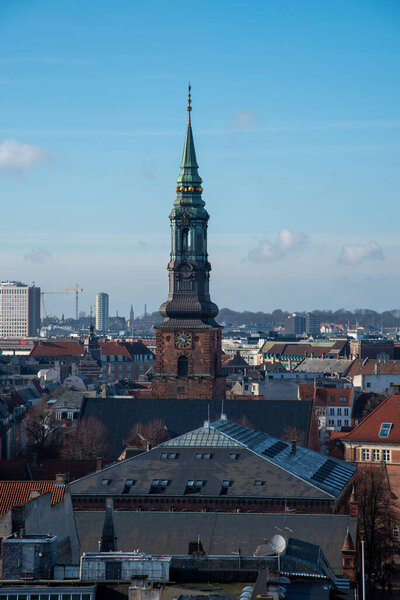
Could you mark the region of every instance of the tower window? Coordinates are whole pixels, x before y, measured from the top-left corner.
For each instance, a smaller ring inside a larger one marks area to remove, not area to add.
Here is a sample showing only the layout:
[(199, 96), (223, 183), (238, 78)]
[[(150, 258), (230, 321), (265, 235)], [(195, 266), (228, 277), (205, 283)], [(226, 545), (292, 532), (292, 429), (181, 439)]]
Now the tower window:
[(188, 374), (188, 358), (183, 355), (178, 358), (178, 376), (187, 376)]
[(191, 244), (191, 231), (189, 228), (186, 228), (182, 229), (182, 251), (186, 251), (190, 250)]

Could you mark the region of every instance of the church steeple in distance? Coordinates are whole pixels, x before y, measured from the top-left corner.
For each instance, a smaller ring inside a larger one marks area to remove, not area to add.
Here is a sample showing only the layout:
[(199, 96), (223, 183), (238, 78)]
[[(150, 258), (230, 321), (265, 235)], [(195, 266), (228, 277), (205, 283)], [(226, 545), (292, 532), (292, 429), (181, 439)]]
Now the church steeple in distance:
[(193, 321), (190, 325), (204, 328), (208, 326), (213, 327), (217, 326), (214, 320), (218, 313), (218, 307), (211, 301), (209, 293), (209, 274), (212, 267), (208, 261), (207, 244), (207, 227), (209, 216), (202, 198), (202, 180), (199, 174), (191, 123), (191, 88), (189, 84), (188, 103), (188, 120), (182, 159), (176, 189), (177, 196), (170, 216), (171, 226), (171, 248), (170, 261), (168, 265), (169, 277), (169, 292), (168, 299), (160, 308), (161, 314), (164, 318), (162, 326), (176, 327), (175, 320), (183, 318)]
[(170, 260), (167, 267), (169, 276), (169, 291), (167, 301), (161, 305), (160, 310), (163, 320), (156, 328), (156, 372), (152, 382), (152, 391), (154, 396), (164, 398), (177, 398), (222, 399), (225, 394), (225, 381), (221, 371), (221, 351), (222, 327), (214, 320), (218, 313), (218, 307), (211, 300), (209, 292), (209, 283), (211, 267), (208, 257), (207, 246), (207, 231), (209, 216), (202, 198), (203, 189), (196, 156), (191, 119), (192, 108), (191, 89), (189, 84), (187, 105), (188, 119), (182, 159), (176, 187), (176, 196), (170, 216), (171, 230), (171, 247)]

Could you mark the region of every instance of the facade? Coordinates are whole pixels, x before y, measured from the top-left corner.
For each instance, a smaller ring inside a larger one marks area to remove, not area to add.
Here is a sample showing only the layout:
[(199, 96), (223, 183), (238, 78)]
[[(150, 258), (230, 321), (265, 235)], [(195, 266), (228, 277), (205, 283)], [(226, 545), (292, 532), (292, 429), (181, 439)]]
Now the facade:
[(107, 333), (109, 328), (109, 294), (102, 292), (96, 295), (96, 330), (100, 332)]
[(394, 392), (396, 387), (400, 385), (400, 361), (396, 360), (385, 360), (367, 359), (355, 359), (346, 376), (351, 379), (354, 388), (363, 392), (374, 393), (388, 395)]
[(318, 315), (311, 313), (307, 313), (306, 318), (306, 333), (308, 334), (315, 335), (320, 335), (321, 319), (320, 315)]
[(222, 327), (214, 320), (218, 313), (218, 307), (210, 300), (209, 281), (211, 268), (207, 251), (207, 231), (209, 216), (204, 207), (205, 203), (202, 199), (202, 180), (199, 175), (191, 125), (191, 100), (189, 88), (188, 111), (189, 115), (182, 161), (176, 187), (177, 197), (170, 215), (171, 227), (171, 251), (168, 265), (169, 279), (169, 292), (167, 301), (161, 305), (160, 310), (163, 320), (156, 328), (156, 342), (157, 346), (155, 375), (152, 381), (152, 396), (158, 398), (175, 398), (222, 399), (225, 395), (225, 381), (221, 365), (221, 353)]
[(40, 327), (40, 288), (35, 286), (28, 286), (18, 282), (2, 282), (0, 285), (0, 338), (19, 338), (32, 337), (37, 335)]
[(301, 315), (294, 313), (286, 318), (285, 327), (285, 332), (298, 335), (303, 335), (306, 331), (306, 317), (303, 315)]

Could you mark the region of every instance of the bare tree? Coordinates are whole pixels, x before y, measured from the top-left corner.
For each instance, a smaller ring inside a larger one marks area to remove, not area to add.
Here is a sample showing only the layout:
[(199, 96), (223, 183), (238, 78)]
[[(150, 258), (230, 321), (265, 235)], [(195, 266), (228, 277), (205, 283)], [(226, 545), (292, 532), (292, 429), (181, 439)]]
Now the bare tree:
[(132, 429), (128, 437), (127, 444), (142, 449), (146, 449), (148, 446), (153, 447), (171, 438), (165, 423), (160, 419), (158, 418), (146, 424), (137, 423)]
[(295, 441), (301, 446), (305, 446), (306, 440), (305, 433), (298, 428), (297, 427), (288, 425), (284, 428), (282, 432), (281, 439), (288, 442)]
[(61, 454), (64, 459), (76, 459), (85, 460), (94, 459), (98, 457), (103, 457), (107, 454), (109, 446), (106, 428), (102, 422), (95, 417), (91, 416), (86, 419), (76, 422), (65, 435)]
[(381, 466), (372, 466), (360, 467), (355, 482), (356, 497), (359, 505), (359, 513), (360, 533), (364, 536), (366, 555), (366, 565), (369, 575), (384, 562), (393, 553), (392, 542), (392, 529), (397, 517), (394, 503), (388, 479), (386, 467), (383, 463)]
[(46, 400), (43, 400), (28, 410), (24, 421), (27, 438), (27, 454), (30, 455), (35, 451), (39, 458), (57, 458), (59, 454), (62, 442), (62, 429), (56, 420), (54, 415), (48, 406)]

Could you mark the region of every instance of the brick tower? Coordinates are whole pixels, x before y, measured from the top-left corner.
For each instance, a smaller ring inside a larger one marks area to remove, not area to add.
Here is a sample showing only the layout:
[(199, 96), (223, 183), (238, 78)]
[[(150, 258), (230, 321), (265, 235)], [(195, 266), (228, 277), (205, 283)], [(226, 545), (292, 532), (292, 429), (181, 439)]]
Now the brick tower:
[(170, 215), (171, 227), (171, 246), (170, 261), (168, 265), (169, 279), (169, 292), (167, 301), (161, 305), (160, 310), (163, 320), (156, 328), (156, 372), (152, 382), (152, 396), (160, 398), (173, 398), (222, 399), (225, 395), (225, 379), (221, 372), (221, 335), (222, 327), (216, 323), (215, 318), (218, 313), (218, 307), (211, 301), (209, 293), (209, 281), (211, 266), (208, 260), (207, 245), (207, 225), (209, 217), (202, 199), (202, 180), (199, 176), (191, 125), (191, 97), (189, 85), (188, 106), (188, 121), (182, 161), (176, 187), (177, 197)]

